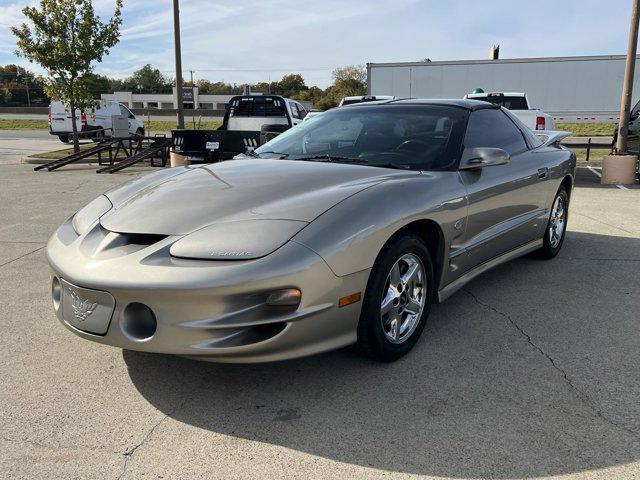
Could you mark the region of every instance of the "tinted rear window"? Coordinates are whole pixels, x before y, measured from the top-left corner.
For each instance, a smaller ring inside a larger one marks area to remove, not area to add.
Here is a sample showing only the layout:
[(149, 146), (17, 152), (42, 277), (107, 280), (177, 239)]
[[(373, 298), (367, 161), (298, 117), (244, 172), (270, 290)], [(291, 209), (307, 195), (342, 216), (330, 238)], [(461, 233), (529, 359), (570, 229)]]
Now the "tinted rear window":
[(509, 110), (527, 110), (528, 108), (527, 102), (525, 97), (515, 96), (509, 96), (491, 95), (485, 98), (479, 98), (478, 100), (486, 101), (494, 104), (499, 105)]
[(286, 108), (283, 100), (279, 98), (269, 97), (252, 97), (250, 98), (240, 98), (232, 99), (230, 103), (230, 116), (237, 117), (286, 117)]
[(371, 102), (376, 100), (378, 99), (374, 96), (375, 97), (366, 97), (355, 99), (344, 100), (342, 104), (343, 106), (348, 105), (359, 103)]

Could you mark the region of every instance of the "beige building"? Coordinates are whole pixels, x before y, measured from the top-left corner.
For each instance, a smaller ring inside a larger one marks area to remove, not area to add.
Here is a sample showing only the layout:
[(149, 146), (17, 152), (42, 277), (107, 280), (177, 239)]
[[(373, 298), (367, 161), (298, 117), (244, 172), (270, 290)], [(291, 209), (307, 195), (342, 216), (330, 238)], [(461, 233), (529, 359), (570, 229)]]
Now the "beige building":
[[(130, 92), (116, 92), (108, 94), (101, 94), (101, 99), (116, 101), (125, 105), (132, 109), (177, 109), (177, 96), (176, 89), (174, 86), (172, 94), (142, 94)], [(189, 109), (194, 108), (194, 103), (198, 109), (220, 110), (224, 110), (228, 102), (235, 95), (217, 95), (199, 94), (198, 86), (192, 89), (190, 87), (183, 90), (183, 100), (184, 108)]]

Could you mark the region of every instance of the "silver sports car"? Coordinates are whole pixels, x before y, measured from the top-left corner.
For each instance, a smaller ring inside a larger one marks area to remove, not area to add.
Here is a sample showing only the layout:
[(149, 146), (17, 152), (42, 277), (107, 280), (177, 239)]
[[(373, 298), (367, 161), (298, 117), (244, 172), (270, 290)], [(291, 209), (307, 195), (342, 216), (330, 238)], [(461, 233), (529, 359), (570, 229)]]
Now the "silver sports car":
[(553, 258), (563, 246), (576, 164), (575, 156), (557, 143), (567, 132), (546, 132), (536, 136), (508, 111), (490, 103), (467, 100), (393, 100), (334, 109), (297, 126), (241, 158), (208, 165), (167, 169), (138, 178), (96, 198), (64, 223), (51, 238), (46, 251), (53, 271), (52, 286), (53, 307), (63, 325), (82, 338), (127, 349), (165, 353), (221, 362), (258, 362), (288, 359), (355, 344), (359, 351), (381, 361), (395, 360), (408, 352), (421, 336), (433, 302), (441, 302), (477, 275), (503, 262), (531, 252), (542, 258)]

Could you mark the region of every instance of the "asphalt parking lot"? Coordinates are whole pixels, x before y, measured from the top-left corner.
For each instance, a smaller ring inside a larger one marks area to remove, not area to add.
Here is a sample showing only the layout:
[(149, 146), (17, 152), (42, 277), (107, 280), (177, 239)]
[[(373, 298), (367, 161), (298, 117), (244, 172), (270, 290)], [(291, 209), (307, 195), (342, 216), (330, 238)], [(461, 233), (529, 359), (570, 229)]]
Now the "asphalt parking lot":
[(45, 242), (57, 226), (87, 201), (145, 169), (113, 175), (96, 175), (90, 166), (67, 167), (52, 173), (34, 172), (28, 164), (0, 164), (0, 378), (0, 476), (7, 478), (212, 478), (216, 479), (279, 478), (303, 479), (390, 478), (640, 478), (640, 217), (640, 190), (600, 186), (593, 172), (582, 169), (572, 198), (567, 242), (558, 258), (548, 262), (525, 258), (503, 265), (477, 279), (433, 311), (423, 337), (410, 355), (393, 364), (377, 364), (361, 359), (348, 349), (295, 361), (258, 365), (216, 365), (166, 356), (130, 352), (82, 341), (60, 325), (50, 306), (49, 273), (44, 254)]

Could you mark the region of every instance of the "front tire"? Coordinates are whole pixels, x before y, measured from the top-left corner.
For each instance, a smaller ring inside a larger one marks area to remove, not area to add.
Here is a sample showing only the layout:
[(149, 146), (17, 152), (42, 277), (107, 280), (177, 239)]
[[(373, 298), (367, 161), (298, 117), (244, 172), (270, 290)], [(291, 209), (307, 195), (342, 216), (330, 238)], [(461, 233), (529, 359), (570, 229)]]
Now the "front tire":
[(566, 235), (568, 217), (569, 199), (568, 193), (564, 186), (561, 186), (554, 199), (550, 213), (548, 222), (543, 239), (543, 246), (536, 253), (539, 258), (548, 259), (554, 258), (560, 251), (564, 242)]
[(418, 236), (408, 235), (398, 239), (384, 248), (378, 256), (371, 273), (365, 294), (357, 332), (358, 336), (356, 347), (361, 354), (382, 362), (395, 361), (408, 353), (414, 346), (424, 329), (430, 310), (434, 284), (432, 260), (427, 246)]

